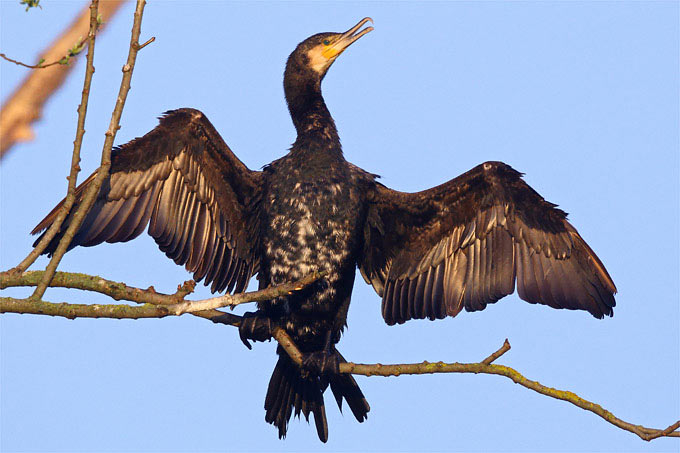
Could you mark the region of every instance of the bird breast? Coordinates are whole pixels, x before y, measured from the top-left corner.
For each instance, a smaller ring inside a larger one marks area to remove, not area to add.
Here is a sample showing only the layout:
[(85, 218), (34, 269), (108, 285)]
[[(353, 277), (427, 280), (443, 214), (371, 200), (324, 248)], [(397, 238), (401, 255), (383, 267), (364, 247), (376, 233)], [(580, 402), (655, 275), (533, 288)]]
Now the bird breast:
[(263, 240), (265, 260), (270, 285), (298, 279), (315, 271), (328, 271), (323, 288), (307, 303), (314, 305), (330, 305), (343, 275), (342, 269), (355, 264), (357, 250), (361, 205), (360, 194), (351, 176), (329, 172), (311, 177), (303, 171), (283, 172), (285, 177), (272, 176), (265, 199), (267, 231)]

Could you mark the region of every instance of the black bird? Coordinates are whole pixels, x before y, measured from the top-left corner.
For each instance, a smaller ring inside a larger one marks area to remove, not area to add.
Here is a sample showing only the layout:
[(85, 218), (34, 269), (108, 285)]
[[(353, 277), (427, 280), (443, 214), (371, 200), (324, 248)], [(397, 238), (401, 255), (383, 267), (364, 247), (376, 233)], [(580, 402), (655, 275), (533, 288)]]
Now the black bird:
[[(243, 291), (255, 273), (262, 288), (294, 280), (314, 271), (326, 270), (329, 275), (304, 290), (260, 304), (256, 313), (247, 313), (240, 330), (243, 342), (268, 340), (274, 324), (287, 330), (306, 357), (300, 368), (281, 350), (265, 399), (266, 421), (278, 427), (279, 437), (284, 438), (291, 415), (313, 415), (319, 437), (325, 443), (328, 435), (323, 393), (329, 385), (340, 408), (344, 398), (359, 423), (366, 419), (370, 407), (352, 376), (337, 373), (343, 358), (335, 348), (345, 324), (356, 268), (382, 298), (382, 314), (389, 326), (413, 319), (438, 319), (456, 315), (463, 309), (476, 312), (514, 291), (516, 281), (520, 298), (558, 308), (586, 310), (598, 318), (613, 314), (615, 286), (601, 261), (566, 219), (566, 213), (549, 203), (523, 181), (521, 174), (502, 162), (487, 162), (437, 187), (417, 193), (396, 192), (375, 181), (377, 177), (345, 161), (336, 127), (322, 96), (320, 83), (335, 60), (347, 47), (374, 28), (363, 26), (372, 19), (365, 18), (345, 33), (320, 33), (302, 41), (288, 59), (284, 77), (285, 98), (298, 135), (288, 154), (258, 171), (250, 171), (232, 152), (205, 116), (199, 110), (181, 109), (167, 112), (151, 132), (113, 150), (111, 172), (70, 247), (132, 240), (146, 228), (165, 254), (215, 291)], [(71, 214), (45, 252), (52, 254), (71, 220)], [(52, 225), (59, 205), (32, 232), (36, 234)], [(76, 189), (79, 203), (93, 175)]]

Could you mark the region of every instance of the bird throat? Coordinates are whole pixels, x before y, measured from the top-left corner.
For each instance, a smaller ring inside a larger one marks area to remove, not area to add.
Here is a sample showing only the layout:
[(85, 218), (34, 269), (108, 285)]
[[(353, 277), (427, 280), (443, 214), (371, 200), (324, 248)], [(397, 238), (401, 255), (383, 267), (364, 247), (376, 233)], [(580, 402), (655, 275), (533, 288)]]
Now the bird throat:
[(289, 61), (284, 76), (284, 86), (285, 96), (291, 117), (297, 132), (297, 138), (295, 148), (299, 148), (296, 145), (306, 142), (313, 142), (319, 145), (340, 149), (340, 141), (334, 121), (326, 105), (321, 92), (321, 82), (324, 76), (295, 61)]
[(312, 139), (320, 143), (327, 142), (339, 145), (339, 138), (335, 124), (322, 96), (320, 90), (306, 91), (301, 92), (297, 92), (291, 97), (287, 97), (290, 114), (298, 135), (297, 141)]

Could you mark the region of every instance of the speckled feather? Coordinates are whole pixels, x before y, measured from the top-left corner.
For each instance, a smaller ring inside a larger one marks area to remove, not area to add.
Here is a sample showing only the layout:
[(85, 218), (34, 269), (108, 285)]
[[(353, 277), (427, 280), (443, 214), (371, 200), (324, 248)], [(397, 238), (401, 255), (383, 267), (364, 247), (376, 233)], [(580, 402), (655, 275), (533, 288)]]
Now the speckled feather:
[(330, 330), (338, 334), (346, 319), (336, 319), (339, 311), (349, 303), (362, 236), (363, 216), (366, 208), (362, 189), (373, 179), (369, 174), (348, 166), (342, 158), (329, 158), (319, 151), (301, 159), (294, 148), (290, 155), (265, 168), (265, 191), (263, 195), (262, 248), (263, 271), (259, 275), (261, 288), (298, 279), (314, 271), (328, 271), (328, 276), (308, 290), (260, 304), (261, 309), (276, 316), (302, 348), (320, 349), (326, 332)]

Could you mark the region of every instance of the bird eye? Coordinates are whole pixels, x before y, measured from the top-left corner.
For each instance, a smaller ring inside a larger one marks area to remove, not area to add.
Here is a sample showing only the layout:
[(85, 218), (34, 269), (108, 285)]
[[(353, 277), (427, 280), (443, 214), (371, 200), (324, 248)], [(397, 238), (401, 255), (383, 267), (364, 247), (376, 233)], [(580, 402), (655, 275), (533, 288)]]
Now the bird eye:
[(326, 46), (330, 44), (330, 40), (327, 39), (323, 41), (323, 44), (326, 45)]

